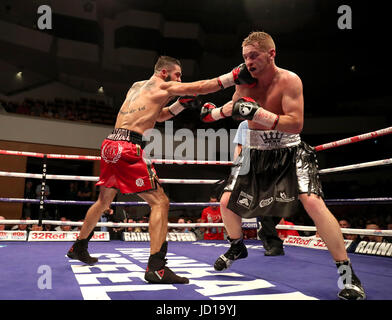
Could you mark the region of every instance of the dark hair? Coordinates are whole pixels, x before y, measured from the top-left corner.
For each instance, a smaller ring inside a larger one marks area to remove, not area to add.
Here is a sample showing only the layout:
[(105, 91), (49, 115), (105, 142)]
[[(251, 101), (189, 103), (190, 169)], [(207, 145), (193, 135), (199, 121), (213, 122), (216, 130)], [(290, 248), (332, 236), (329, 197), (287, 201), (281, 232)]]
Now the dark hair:
[(158, 72), (162, 70), (163, 68), (167, 67), (169, 68), (173, 66), (173, 65), (177, 65), (181, 67), (181, 64), (179, 60), (172, 57), (166, 56), (160, 56), (157, 61), (154, 67), (154, 72)]

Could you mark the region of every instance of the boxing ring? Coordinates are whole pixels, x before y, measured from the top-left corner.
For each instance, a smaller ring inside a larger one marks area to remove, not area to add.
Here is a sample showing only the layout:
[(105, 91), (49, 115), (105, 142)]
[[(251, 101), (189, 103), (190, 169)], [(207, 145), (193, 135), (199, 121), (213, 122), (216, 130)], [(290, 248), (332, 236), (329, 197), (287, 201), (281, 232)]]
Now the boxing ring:
[[(0, 300), (215, 300), (230, 301), (253, 300), (337, 300), (338, 285), (338, 275), (336, 267), (322, 240), (310, 237), (299, 239), (289, 238), (284, 241), (285, 256), (267, 257), (259, 240), (243, 240), (249, 251), (248, 258), (236, 261), (227, 271), (216, 272), (213, 267), (216, 258), (230, 247), (226, 241), (205, 241), (190, 237), (176, 238), (170, 233), (167, 266), (179, 275), (189, 277), (190, 283), (186, 285), (147, 284), (143, 278), (149, 255), (149, 241), (132, 240), (129, 234), (121, 240), (111, 240), (99, 234), (90, 241), (89, 253), (100, 260), (95, 266), (88, 266), (78, 261), (67, 259), (66, 253), (75, 237), (75, 233), (54, 238), (44, 231), (31, 231), (26, 237), (17, 241), (0, 240)], [(364, 252), (382, 252), (382, 255), (365, 255), (358, 251), (348, 253), (356, 273), (362, 281), (368, 300), (392, 300), (392, 247), (382, 244), (359, 248)], [(0, 150), (0, 154), (10, 156), (26, 156), (43, 158), (43, 174), (35, 174), (0, 171), (0, 176), (41, 179), (43, 187), (47, 179), (97, 181), (98, 177), (56, 175), (47, 173), (45, 160), (49, 158), (88, 160), (97, 161), (100, 157), (46, 154), (18, 151)], [(392, 133), (392, 127), (337, 141), (315, 147), (316, 152)], [(62, 200), (45, 200), (42, 190), (40, 199), (0, 198), (1, 202), (38, 203), (42, 212), (45, 205), (53, 204), (66, 205), (89, 205), (94, 202)], [(38, 220), (0, 220), (0, 224), (63, 225), (80, 226), (82, 222), (43, 220), (41, 213)], [(320, 174), (353, 170), (391, 164), (392, 158), (376, 161), (320, 170)], [(392, 203), (392, 198), (325, 199), (326, 205), (368, 203)], [(152, 159), (152, 163), (214, 165), (231, 165), (231, 162), (174, 160)], [(342, 233), (365, 235), (392, 236), (392, 230), (343, 229)], [(163, 183), (200, 184), (213, 184), (219, 180), (173, 179), (159, 179)], [(96, 227), (145, 227), (149, 224), (99, 222)], [(205, 223), (181, 224), (169, 223), (169, 227), (223, 227), (222, 223)], [(185, 202), (181, 203), (171, 203), (171, 207), (178, 206), (203, 207), (220, 205), (219, 203)], [(315, 226), (296, 226), (278, 225), (276, 228), (303, 231), (316, 231)], [(146, 202), (114, 202), (112, 206), (146, 206)], [(352, 244), (346, 242), (346, 249)]]

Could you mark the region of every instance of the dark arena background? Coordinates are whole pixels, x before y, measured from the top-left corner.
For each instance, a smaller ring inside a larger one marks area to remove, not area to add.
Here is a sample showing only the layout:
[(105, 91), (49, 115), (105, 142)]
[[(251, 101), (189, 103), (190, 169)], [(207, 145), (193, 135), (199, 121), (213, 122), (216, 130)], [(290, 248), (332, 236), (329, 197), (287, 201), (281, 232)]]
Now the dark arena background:
[[(318, 308), (321, 299), (335, 305), (339, 288), (337, 269), (323, 241), (317, 243), (314, 224), (300, 204), (288, 219), (299, 233), (284, 238), (285, 256), (267, 257), (257, 231), (261, 228), (256, 219), (243, 220), (244, 241), (250, 255), (219, 274), (213, 269), (214, 262), (228, 247), (226, 231), (222, 240), (208, 240), (199, 235), (203, 209), (209, 206), (210, 196), (216, 192), (217, 182), (227, 178), (230, 173), (233, 150), (232, 140), (240, 122), (230, 117), (206, 124), (200, 120), (200, 108), (187, 109), (168, 121), (155, 123), (155, 131), (163, 139), (146, 142), (159, 145), (150, 158), (169, 160), (154, 165), (165, 192), (170, 199), (168, 267), (190, 278), (189, 285), (150, 285), (145, 282), (144, 274), (149, 255), (148, 223), (150, 210), (137, 195), (117, 194), (111, 215), (103, 215), (88, 251), (101, 262), (93, 267), (67, 258), (66, 254), (76, 237), (89, 205), (98, 199), (99, 189), (95, 184), (100, 173), (100, 149), (102, 141), (112, 130), (126, 94), (134, 82), (149, 79), (158, 56), (167, 55), (180, 59), (182, 66), (182, 82), (211, 79), (226, 73), (243, 62), (241, 43), (253, 31), (265, 31), (273, 37), (276, 45), (276, 66), (296, 73), (302, 79), (304, 96), (304, 124), (301, 138), (316, 149), (325, 202), (339, 223), (344, 220), (350, 224), (340, 227), (354, 230), (355, 239), (345, 237), (348, 254), (365, 288), (368, 302), (392, 300), (392, 173), (392, 106), (389, 10), (383, 1), (290, 0), (72, 0), (1, 0), (0, 9), (0, 300), (9, 301), (119, 300), (145, 308), (149, 319), (209, 318), (240, 319), (243, 315), (252, 316), (257, 308), (272, 307), (286, 314), (274, 300), (287, 303), (289, 311), (296, 301), (301, 305)], [(235, 89), (232, 87), (199, 97), (203, 103), (211, 102), (219, 107), (231, 100)], [(176, 225), (181, 218), (192, 227), (185, 230)], [(184, 140), (192, 139), (191, 149), (184, 147)], [(323, 145), (337, 141), (341, 143), (324, 149)], [(130, 227), (116, 223), (145, 223)]]

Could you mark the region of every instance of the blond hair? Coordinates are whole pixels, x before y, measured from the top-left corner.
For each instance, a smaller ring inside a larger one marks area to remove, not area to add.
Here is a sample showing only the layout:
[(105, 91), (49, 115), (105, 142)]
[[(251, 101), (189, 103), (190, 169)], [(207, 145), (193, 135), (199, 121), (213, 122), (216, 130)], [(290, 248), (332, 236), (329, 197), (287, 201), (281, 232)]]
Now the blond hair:
[(253, 32), (252, 32), (244, 39), (242, 43), (242, 47), (249, 45), (250, 45), (256, 42), (261, 50), (266, 51), (270, 50), (271, 49), (276, 49), (275, 44), (272, 38), (268, 33), (259, 31), (255, 31)]

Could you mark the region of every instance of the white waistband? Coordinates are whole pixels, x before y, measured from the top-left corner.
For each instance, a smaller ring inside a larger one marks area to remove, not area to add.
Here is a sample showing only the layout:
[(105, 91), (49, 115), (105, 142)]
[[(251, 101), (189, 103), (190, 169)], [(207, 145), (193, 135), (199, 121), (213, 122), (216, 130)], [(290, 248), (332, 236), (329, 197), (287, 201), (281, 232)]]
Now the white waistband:
[(294, 134), (282, 132), (275, 130), (254, 130), (248, 129), (246, 143), (245, 147), (252, 149), (268, 150), (284, 148), (295, 146), (300, 144), (301, 139), (299, 134)]

